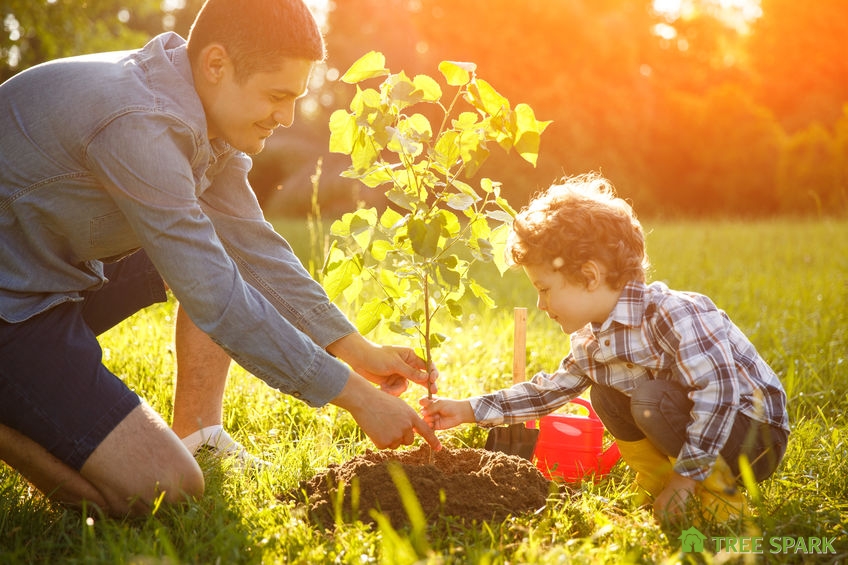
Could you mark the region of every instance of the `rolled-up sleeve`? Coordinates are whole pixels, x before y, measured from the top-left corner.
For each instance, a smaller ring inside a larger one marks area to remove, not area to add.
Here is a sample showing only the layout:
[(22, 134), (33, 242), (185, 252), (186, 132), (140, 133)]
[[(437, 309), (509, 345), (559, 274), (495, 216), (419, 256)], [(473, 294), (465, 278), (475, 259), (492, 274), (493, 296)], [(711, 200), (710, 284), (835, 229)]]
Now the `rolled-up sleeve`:
[[(263, 219), (245, 178), (241, 183), (233, 183), (238, 167), (216, 179), (214, 191), (200, 201), (192, 162), (198, 158), (197, 142), (188, 129), (166, 116), (159, 118), (129, 115), (106, 128), (87, 146), (89, 165), (127, 219), (139, 241), (191, 319), (243, 367), (273, 387), (315, 406), (323, 405), (337, 396), (347, 381), (350, 369), (327, 353), (322, 347), (351, 331), (340, 312), (330, 304), (317, 283), (310, 278), (288, 246)], [(239, 209), (231, 204), (241, 198), (250, 200)], [(131, 136), (136, 127), (145, 136)], [(250, 207), (252, 215), (243, 213)], [(143, 125), (133, 121), (144, 119)]]

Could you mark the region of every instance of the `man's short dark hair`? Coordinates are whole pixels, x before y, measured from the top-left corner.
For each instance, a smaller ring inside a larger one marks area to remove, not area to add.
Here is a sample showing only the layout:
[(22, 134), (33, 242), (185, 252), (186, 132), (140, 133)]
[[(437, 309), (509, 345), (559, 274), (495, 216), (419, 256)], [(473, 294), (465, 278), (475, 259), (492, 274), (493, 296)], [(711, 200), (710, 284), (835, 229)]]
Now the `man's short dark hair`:
[(198, 12), (188, 36), (188, 53), (193, 63), (208, 44), (219, 43), (225, 48), (234, 65), (237, 77), (242, 80), (256, 72), (276, 70), (282, 57), (320, 61), (325, 58), (325, 48), (322, 35), (312, 14), (302, 0), (207, 0)]

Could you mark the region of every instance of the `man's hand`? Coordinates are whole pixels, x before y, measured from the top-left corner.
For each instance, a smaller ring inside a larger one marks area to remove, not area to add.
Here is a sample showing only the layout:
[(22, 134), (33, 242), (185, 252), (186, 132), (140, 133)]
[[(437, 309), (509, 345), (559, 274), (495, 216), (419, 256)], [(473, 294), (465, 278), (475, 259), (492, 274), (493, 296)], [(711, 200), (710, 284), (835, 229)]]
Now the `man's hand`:
[(439, 372), (433, 367), (427, 368), (425, 362), (410, 348), (394, 346), (382, 346), (371, 342), (359, 334), (350, 334), (329, 345), (326, 350), (348, 363), (354, 371), (373, 383), (379, 385), (380, 389), (394, 396), (398, 396), (407, 390), (408, 381), (412, 381), (423, 386), (434, 394), (437, 390), (436, 381)]
[(671, 478), (665, 488), (656, 498), (654, 502), (654, 512), (656, 517), (660, 520), (665, 522), (676, 523), (682, 521), (689, 501), (695, 490), (698, 481), (696, 481), (673, 472)]
[(378, 449), (390, 448), (394, 449), (402, 445), (412, 445), (416, 430), (434, 450), (441, 450), (441, 445), (433, 430), (418, 416), (412, 408), (402, 400), (377, 389), (360, 375), (351, 372), (350, 378), (339, 395), (330, 402), (335, 405), (349, 411), (357, 423)]
[(423, 398), (418, 401), (423, 408), (422, 413), (424, 419), (427, 424), (435, 430), (441, 430), (451, 428), (464, 423), (474, 423), (476, 419), (469, 401), (452, 400), (440, 398)]

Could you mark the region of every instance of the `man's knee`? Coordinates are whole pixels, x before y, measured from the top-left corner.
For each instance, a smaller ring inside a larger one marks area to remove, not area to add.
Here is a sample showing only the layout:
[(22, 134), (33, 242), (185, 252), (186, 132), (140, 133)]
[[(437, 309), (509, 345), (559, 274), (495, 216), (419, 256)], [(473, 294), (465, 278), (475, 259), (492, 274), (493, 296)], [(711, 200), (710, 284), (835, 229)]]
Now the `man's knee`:
[(202, 472), (194, 458), (162, 420), (149, 406), (142, 404), (127, 416), (106, 438), (91, 455), (80, 471), (107, 499), (110, 514), (145, 513), (160, 497), (165, 504), (179, 503), (202, 495), (204, 490), (204, 480)]

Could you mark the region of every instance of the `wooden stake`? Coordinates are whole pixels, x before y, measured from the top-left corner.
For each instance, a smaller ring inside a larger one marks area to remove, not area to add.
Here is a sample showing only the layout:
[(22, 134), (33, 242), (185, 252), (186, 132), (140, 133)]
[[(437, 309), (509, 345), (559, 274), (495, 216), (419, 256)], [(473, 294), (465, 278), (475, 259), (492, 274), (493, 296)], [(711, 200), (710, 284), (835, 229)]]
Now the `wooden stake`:
[(518, 307), (514, 309), (514, 342), (513, 365), (513, 382), (517, 383), (525, 381), (526, 361), (526, 331), (527, 309)]

